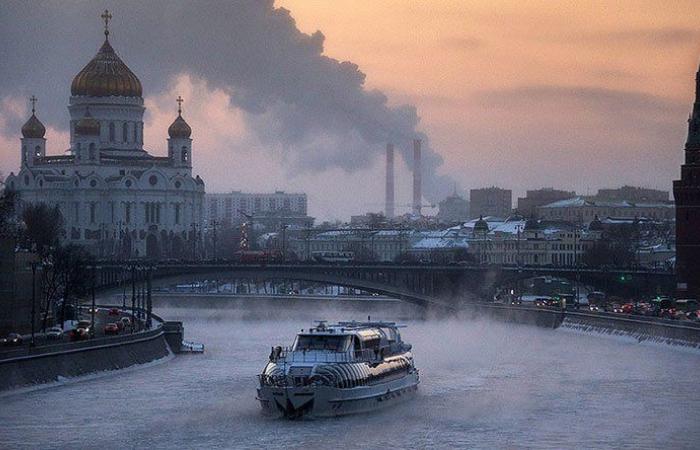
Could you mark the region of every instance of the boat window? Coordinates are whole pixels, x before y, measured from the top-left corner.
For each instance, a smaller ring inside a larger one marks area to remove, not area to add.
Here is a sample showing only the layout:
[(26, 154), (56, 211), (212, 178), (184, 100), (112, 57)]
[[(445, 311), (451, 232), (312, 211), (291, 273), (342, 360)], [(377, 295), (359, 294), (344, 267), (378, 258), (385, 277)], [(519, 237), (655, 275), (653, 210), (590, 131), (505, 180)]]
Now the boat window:
[(342, 352), (346, 350), (348, 343), (348, 336), (308, 335), (298, 335), (294, 347), (294, 351), (324, 350), (329, 351)]

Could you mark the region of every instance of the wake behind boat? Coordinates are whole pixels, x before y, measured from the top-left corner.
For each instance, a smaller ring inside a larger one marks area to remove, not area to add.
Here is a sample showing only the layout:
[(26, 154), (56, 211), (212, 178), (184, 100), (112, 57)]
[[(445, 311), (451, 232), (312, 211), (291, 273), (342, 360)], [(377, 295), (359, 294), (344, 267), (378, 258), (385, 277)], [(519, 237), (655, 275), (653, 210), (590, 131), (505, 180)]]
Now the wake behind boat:
[(319, 417), (334, 416), (366, 412), (392, 405), (410, 397), (417, 391), (419, 380), (418, 370), (414, 367), (410, 344), (402, 342), (397, 323), (391, 322), (341, 322), (330, 325), (321, 320), (317, 326), (298, 334), (291, 348), (276, 347), (272, 349), (269, 361), (260, 375), (257, 396), (264, 413), (275, 416), (295, 418), (307, 415)]

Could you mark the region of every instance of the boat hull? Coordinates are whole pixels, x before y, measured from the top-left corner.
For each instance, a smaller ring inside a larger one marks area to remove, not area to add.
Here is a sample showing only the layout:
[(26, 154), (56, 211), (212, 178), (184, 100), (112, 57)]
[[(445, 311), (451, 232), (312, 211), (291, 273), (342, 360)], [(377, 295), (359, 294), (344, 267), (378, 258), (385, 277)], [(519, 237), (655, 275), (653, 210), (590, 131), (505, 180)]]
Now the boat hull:
[(324, 386), (263, 386), (258, 388), (258, 399), (261, 404), (264, 414), (276, 417), (296, 418), (305, 417), (331, 417), (369, 412), (397, 404), (414, 396), (418, 389), (419, 379), (417, 370), (413, 370), (400, 378), (375, 384), (348, 388), (340, 388)]

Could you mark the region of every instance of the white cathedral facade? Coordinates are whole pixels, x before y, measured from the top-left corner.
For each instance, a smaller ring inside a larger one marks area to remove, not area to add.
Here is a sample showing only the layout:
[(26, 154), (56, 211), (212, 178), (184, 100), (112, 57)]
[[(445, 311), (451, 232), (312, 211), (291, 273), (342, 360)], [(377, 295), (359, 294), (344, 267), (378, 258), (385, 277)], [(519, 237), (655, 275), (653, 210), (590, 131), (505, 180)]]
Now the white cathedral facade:
[(51, 206), (58, 205), (64, 220), (63, 242), (81, 244), (101, 258), (193, 258), (200, 250), (205, 186), (201, 177), (192, 177), (192, 148), (191, 129), (182, 117), (180, 106), (176, 118), (168, 130), (168, 157), (150, 155), (143, 147), (143, 116), (145, 111), (141, 82), (116, 54), (108, 39), (109, 32), (105, 26), (105, 41), (97, 54), (73, 79), (68, 109), (70, 114), (70, 149), (63, 155), (46, 155), (45, 127), (36, 116), (33, 106), (31, 118), (22, 126), (21, 151), (21, 166), (17, 174), (11, 173), (5, 181), (6, 188), (14, 190), (18, 194), (20, 210), (26, 204), (43, 202)]

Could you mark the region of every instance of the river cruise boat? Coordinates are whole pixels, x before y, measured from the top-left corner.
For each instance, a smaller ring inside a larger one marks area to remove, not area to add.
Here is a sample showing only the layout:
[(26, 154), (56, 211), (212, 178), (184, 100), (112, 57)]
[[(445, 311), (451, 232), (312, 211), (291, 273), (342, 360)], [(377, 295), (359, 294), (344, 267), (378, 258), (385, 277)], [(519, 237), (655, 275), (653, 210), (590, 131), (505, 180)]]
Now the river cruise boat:
[(316, 326), (298, 334), (292, 347), (273, 347), (267, 364), (260, 375), (257, 397), (265, 414), (279, 417), (298, 418), (303, 416), (324, 417), (363, 413), (386, 407), (410, 398), (416, 393), (419, 382), (419, 372), (415, 367), (410, 345), (402, 341), (399, 331), (400, 325), (381, 321), (327, 323), (321, 320)]

